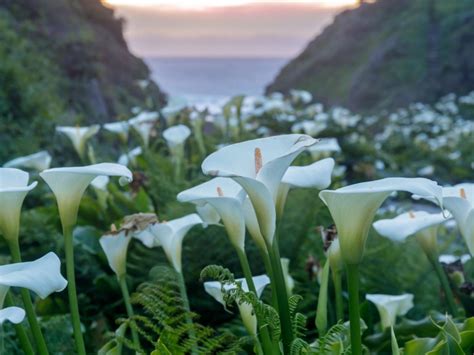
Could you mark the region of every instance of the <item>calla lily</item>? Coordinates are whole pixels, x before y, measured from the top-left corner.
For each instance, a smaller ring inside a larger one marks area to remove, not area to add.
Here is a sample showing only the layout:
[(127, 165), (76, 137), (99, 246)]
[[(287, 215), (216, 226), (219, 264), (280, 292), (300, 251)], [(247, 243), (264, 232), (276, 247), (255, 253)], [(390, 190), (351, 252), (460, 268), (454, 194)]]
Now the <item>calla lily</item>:
[(411, 294), (405, 294), (394, 296), (390, 295), (376, 294), (367, 294), (366, 299), (371, 302), (377, 307), (380, 316), (382, 329), (385, 329), (394, 326), (396, 321), (396, 316), (404, 316), (414, 306), (413, 301), (414, 296)]
[(78, 127), (60, 126), (56, 127), (56, 131), (60, 132), (66, 135), (70, 139), (73, 146), (76, 151), (82, 160), (85, 156), (86, 143), (88, 139), (97, 134), (100, 129), (100, 125), (93, 125), (88, 127), (82, 127), (76, 126)]
[(135, 165), (136, 163), (136, 158), (143, 152), (141, 147), (137, 147), (127, 152), (129, 153), (122, 154), (119, 158), (118, 163), (122, 165), (127, 166), (130, 164)]
[(316, 160), (323, 158), (322, 157), (326, 156), (331, 153), (337, 153), (341, 151), (341, 149), (336, 138), (323, 138), (325, 139), (321, 139), (319, 143), (315, 145), (308, 148), (308, 150), (315, 161)]
[(294, 288), (295, 283), (293, 277), (290, 275), (289, 270), (289, 266), (290, 260), (287, 258), (281, 258), (282, 269), (286, 283), (287, 291), (288, 295), (291, 295)]
[(37, 185), (37, 181), (28, 185), (29, 178), (29, 174), (21, 170), (12, 168), (0, 168), (0, 232), (9, 243), (13, 242), (17, 243), (19, 231), (20, 216), (22, 205), (27, 193)]
[(147, 248), (152, 248), (159, 245), (154, 235), (150, 231), (149, 227), (153, 224), (158, 223), (158, 219), (155, 213), (137, 213), (124, 217), (120, 230), (124, 230), (131, 234), (133, 238), (137, 239), (143, 243)]
[(93, 165), (77, 167), (54, 168), (43, 171), (40, 175), (50, 187), (54, 194), (57, 200), (60, 215), (63, 226), (73, 226), (76, 222), (79, 205), (84, 192), (90, 183), (99, 176), (119, 176), (121, 184), (132, 181), (132, 174), (129, 169), (119, 164), (109, 163), (102, 163)]
[(5, 168), (22, 168), (33, 169), (37, 171), (41, 171), (49, 168), (52, 158), (50, 154), (46, 151), (40, 151), (40, 152), (26, 156), (20, 157), (7, 162), (4, 165)]
[(471, 255), (474, 255), (474, 184), (470, 183), (465, 183), (450, 187), (443, 187), (443, 206), (452, 214), (467, 245)]
[(283, 177), (278, 191), (277, 208), (278, 215), (280, 218), (283, 212), (289, 190), (293, 188), (315, 188), (321, 190), (327, 188), (331, 183), (331, 175), (336, 162), (331, 158), (327, 158), (306, 166), (290, 166)]
[[(237, 283), (240, 283), (243, 291), (245, 292), (249, 292), (249, 288), (245, 279), (236, 279), (236, 284), (226, 284), (222, 285), (222, 283), (217, 281), (205, 282), (204, 285), (205, 291), (225, 307), (223, 288), (226, 292), (237, 288)], [(252, 307), (250, 304), (243, 302), (237, 302), (240, 314), (244, 325), (250, 334), (256, 336), (257, 334), (257, 320)], [(267, 275), (260, 275), (252, 278), (255, 285), (258, 297), (260, 297), (266, 285), (270, 284), (270, 280)]]
[(256, 213), (261, 232), (268, 244), (272, 246), (275, 229), (276, 219), (275, 205), (278, 197), (279, 186), (286, 171), (295, 158), (308, 147), (318, 142), (308, 135), (291, 134), (252, 140), (227, 146), (215, 152), (206, 158), (202, 164), (202, 169), (205, 174), (213, 176), (231, 177), (245, 189), (249, 196)]
[(99, 241), (102, 248), (106, 256), (110, 267), (115, 273), (119, 279), (125, 276), (126, 272), (126, 260), (128, 247), (131, 240), (131, 236), (128, 236), (126, 230), (122, 230), (114, 234), (108, 234), (101, 237)]
[(432, 197), (441, 202), (441, 188), (436, 182), (422, 178), (387, 178), (379, 180), (347, 186), (333, 191), (325, 190), (320, 192), (319, 196), (328, 207), (337, 228), (341, 249), (341, 254), (345, 263), (355, 265), (361, 262), (369, 229), (375, 214), (378, 209), (387, 197), (395, 191), (404, 191), (426, 197)]
[(147, 147), (149, 144), (150, 137), (152, 130), (156, 124), (159, 116), (157, 112), (143, 112), (127, 121), (136, 131), (142, 139), (145, 147)]
[(242, 205), (244, 216), (245, 224), (250, 235), (253, 240), (262, 253), (267, 254), (268, 252), (266, 245), (265, 240), (261, 232), (260, 228), (254, 208), (251, 202), (249, 197), (247, 196), (243, 202)]
[(65, 289), (67, 285), (67, 281), (61, 276), (60, 269), (61, 264), (59, 259), (54, 253), (50, 252), (41, 258), (31, 262), (23, 262), (0, 266), (0, 298), (2, 304), (9, 287), (19, 287), (29, 289), (35, 293), (41, 298), (45, 298), (54, 292), (59, 292)]
[(6, 321), (8, 321), (14, 324), (18, 324), (22, 322), (25, 317), (25, 311), (22, 309), (18, 307), (8, 307), (0, 310), (0, 325), (1, 325)]
[(431, 214), (424, 211), (417, 211), (402, 214), (392, 219), (387, 219), (376, 221), (373, 225), (374, 229), (381, 235), (395, 242), (402, 242), (411, 235), (416, 235), (417, 239), (425, 252), (429, 255), (437, 252), (437, 230), (440, 224), (444, 224), (447, 220), (442, 213), (436, 214)]
[(441, 263), (447, 264), (451, 264), (456, 262), (459, 261), (463, 264), (464, 264), (470, 260), (472, 255), (466, 254), (459, 256), (452, 255), (448, 254), (443, 254), (439, 256), (438, 261)]
[(218, 224), (221, 219), (220, 215), (219, 214), (215, 208), (208, 204), (203, 204), (205, 205), (196, 205), (196, 210), (199, 215), (203, 221), (203, 226), (205, 229), (209, 225), (211, 225)]
[(214, 179), (179, 193), (177, 197), (178, 201), (183, 202), (190, 202), (200, 206), (211, 205), (219, 215), (225, 227), (230, 240), (235, 248), (243, 252), (245, 244), (245, 223), (242, 208), (242, 200), (245, 196), (240, 185), (231, 179), (227, 178), (214, 178)]
[(169, 148), (173, 151), (180, 147), (182, 147), (185, 141), (187, 140), (191, 133), (191, 130), (186, 126), (182, 124), (170, 127), (163, 131), (163, 136), (167, 143)]
[(103, 128), (108, 131), (112, 133), (117, 134), (124, 143), (126, 143), (128, 139), (130, 124), (129, 122), (125, 121), (119, 121), (117, 122), (107, 123), (103, 125)]
[(150, 226), (150, 232), (155, 236), (156, 240), (155, 246), (161, 245), (170, 263), (176, 271), (180, 274), (182, 273), (182, 262), (181, 258), (182, 250), (182, 243), (185, 236), (192, 227), (202, 223), (201, 218), (196, 214), (192, 214), (166, 222), (154, 224)]

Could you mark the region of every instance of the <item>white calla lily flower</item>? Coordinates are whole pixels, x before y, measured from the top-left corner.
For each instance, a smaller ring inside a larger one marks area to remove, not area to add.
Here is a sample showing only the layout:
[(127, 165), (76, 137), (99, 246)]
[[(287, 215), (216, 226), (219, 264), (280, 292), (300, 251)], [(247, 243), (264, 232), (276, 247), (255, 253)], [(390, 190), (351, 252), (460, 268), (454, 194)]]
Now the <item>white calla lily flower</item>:
[(464, 239), (468, 247), (470, 254), (474, 255), (474, 183), (464, 183), (451, 187), (443, 187), (443, 205), (453, 216)]
[(284, 208), (289, 190), (293, 188), (315, 188), (319, 190), (325, 189), (330, 186), (332, 173), (335, 165), (335, 160), (331, 158), (327, 158), (306, 166), (290, 166), (283, 177), (278, 191), (277, 208), (278, 215), (280, 218), (283, 213)]
[[(222, 284), (221, 282), (215, 281), (205, 282), (204, 285), (205, 291), (225, 307), (223, 288), (225, 292), (237, 288), (237, 283), (239, 283), (244, 292), (249, 292), (248, 285), (245, 279), (235, 279), (236, 284)], [(250, 304), (243, 302), (237, 302), (242, 321), (248, 332), (252, 335), (257, 335), (257, 320), (252, 307)], [(260, 275), (252, 278), (256, 288), (257, 293), (257, 297), (261, 297), (265, 287), (271, 282), (267, 275)]]
[(175, 126), (170, 127), (163, 131), (163, 136), (167, 143), (169, 147), (172, 151), (178, 147), (182, 146), (189, 137), (192, 131), (185, 125), (180, 124)]
[(273, 242), (276, 222), (276, 214), (275, 205), (277, 201), (279, 187), (282, 179), (289, 166), (298, 155), (308, 147), (314, 144), (318, 141), (308, 135), (291, 134), (258, 139), (230, 145), (220, 149), (206, 158), (202, 164), (202, 169), (205, 174), (213, 176), (231, 177), (245, 189), (254, 207), (261, 232), (270, 246)]
[(76, 222), (79, 205), (83, 195), (86, 189), (93, 180), (99, 176), (116, 176), (120, 177), (120, 183), (124, 184), (132, 181), (133, 177), (131, 171), (123, 165), (111, 163), (102, 163), (87, 166), (77, 167), (54, 168), (43, 171), (40, 175), (50, 187), (56, 198), (61, 219), (63, 226), (72, 227)]
[(41, 171), (49, 168), (51, 163), (52, 158), (50, 154), (46, 151), (40, 151), (40, 152), (33, 154), (17, 158), (9, 161), (3, 165), (6, 168), (20, 168), (33, 169), (37, 171)]
[(403, 191), (426, 197), (432, 197), (439, 201), (442, 200), (442, 189), (436, 182), (422, 178), (386, 178), (384, 179), (351, 185), (333, 191), (327, 190), (321, 191), (319, 196), (328, 207), (337, 228), (341, 250), (341, 254), (346, 264), (351, 264), (355, 265), (361, 262), (369, 229), (376, 212), (388, 196), (396, 191)]
[(382, 236), (399, 243), (405, 241), (409, 236), (416, 235), (417, 239), (425, 252), (429, 255), (433, 253), (437, 253), (437, 231), (439, 226), (447, 221), (443, 214), (444, 213), (433, 214), (423, 211), (417, 211), (404, 213), (392, 219), (385, 219), (376, 221), (373, 225), (374, 229)]
[(117, 134), (124, 143), (126, 143), (128, 139), (130, 124), (128, 121), (116, 121), (118, 122), (113, 122), (104, 124), (103, 127), (106, 130), (112, 133)]
[(81, 158), (81, 159), (85, 157), (85, 150), (87, 141), (93, 136), (97, 134), (100, 129), (100, 125), (91, 125), (93, 126), (83, 127), (75, 126), (77, 127), (67, 126), (60, 126), (56, 127), (56, 131), (65, 134), (70, 140), (74, 148), (78, 154)]
[(127, 231), (122, 230), (114, 234), (108, 234), (101, 237), (99, 241), (102, 248), (107, 258), (110, 267), (115, 273), (119, 279), (125, 276), (126, 272), (126, 262), (128, 247), (131, 240), (131, 236), (128, 236)]
[(170, 263), (177, 272), (181, 274), (182, 272), (182, 247), (183, 239), (191, 228), (199, 224), (203, 223), (200, 217), (196, 214), (192, 214), (176, 219), (167, 222), (157, 223), (150, 226), (150, 232), (155, 236), (155, 242), (154, 246), (162, 246), (165, 253)]
[(456, 262), (459, 261), (463, 264), (464, 264), (470, 260), (471, 259), (471, 255), (470, 254), (466, 254), (459, 256), (452, 255), (448, 254), (443, 254), (438, 257), (438, 261), (441, 263), (447, 264), (451, 264)]
[(127, 121), (136, 131), (142, 139), (145, 147), (148, 147), (151, 133), (158, 120), (159, 116), (158, 112), (149, 112), (145, 111), (132, 118)]
[(6, 321), (8, 321), (14, 324), (18, 324), (20, 323), (24, 320), (25, 316), (25, 312), (22, 308), (16, 307), (12, 306), (14, 307), (8, 307), (0, 310), (0, 325), (1, 325)]
[(203, 204), (205, 205), (196, 205), (196, 211), (199, 215), (203, 221), (203, 227), (207, 228), (208, 227), (206, 226), (219, 224), (219, 223), (221, 219), (220, 215), (215, 208), (208, 204)]
[(234, 247), (244, 252), (245, 240), (245, 222), (242, 209), (242, 199), (246, 196), (241, 186), (231, 179), (227, 178), (214, 178), (214, 179), (184, 191), (178, 194), (177, 199), (181, 202), (190, 202), (200, 206), (211, 205), (221, 218), (230, 240)]
[(18, 169), (12, 168), (0, 168), (0, 232), (8, 242), (14, 242), (18, 238), (20, 221), (20, 217), (22, 205), (27, 193), (37, 185), (37, 181), (28, 185), (29, 177), (28, 173)]
[(339, 144), (336, 138), (322, 138), (319, 143), (308, 148), (308, 150), (315, 161), (316, 160), (321, 159), (321, 157), (327, 156), (328, 154), (341, 152), (341, 149)]
[(251, 201), (248, 195), (243, 202), (242, 205), (244, 216), (245, 224), (250, 235), (262, 253), (267, 254), (269, 253), (266, 247), (265, 239), (261, 233), (260, 227), (257, 218), (254, 208)]
[(56, 254), (51, 252), (34, 261), (28, 262), (23, 262), (0, 266), (0, 299), (2, 304), (5, 297), (8, 291), (9, 287), (19, 287), (29, 289), (35, 293), (41, 298), (45, 298), (54, 292), (59, 292), (65, 289), (67, 285), (67, 281), (63, 277), (60, 272), (61, 263)]
[(143, 153), (143, 151), (141, 147), (137, 147), (126, 153), (121, 155), (118, 160), (118, 163), (125, 166), (128, 166), (129, 164), (134, 165), (136, 164), (136, 158)]
[(409, 310), (413, 308), (414, 305), (413, 302), (414, 297), (413, 294), (392, 295), (374, 294), (367, 294), (366, 299), (371, 302), (377, 307), (380, 316), (382, 329), (393, 327), (395, 324), (397, 316), (403, 316), (407, 314)]

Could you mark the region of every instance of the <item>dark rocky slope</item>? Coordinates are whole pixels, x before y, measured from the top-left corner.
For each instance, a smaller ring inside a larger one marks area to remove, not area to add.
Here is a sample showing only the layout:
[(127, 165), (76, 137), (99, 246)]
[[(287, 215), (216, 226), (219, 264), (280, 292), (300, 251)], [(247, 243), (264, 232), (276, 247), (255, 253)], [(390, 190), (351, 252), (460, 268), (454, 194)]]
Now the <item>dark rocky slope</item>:
[(380, 0), (375, 3), (363, 5), (356, 9), (346, 11), (337, 16), (334, 22), (309, 44), (303, 52), (284, 67), (274, 82), (268, 86), (267, 92), (277, 91), (286, 92), (292, 88), (306, 89), (311, 92), (317, 100), (332, 105), (342, 105), (358, 111), (374, 111), (384, 108), (396, 108), (415, 101), (432, 102), (448, 92), (466, 93), (474, 88), (474, 2), (470, 0)]

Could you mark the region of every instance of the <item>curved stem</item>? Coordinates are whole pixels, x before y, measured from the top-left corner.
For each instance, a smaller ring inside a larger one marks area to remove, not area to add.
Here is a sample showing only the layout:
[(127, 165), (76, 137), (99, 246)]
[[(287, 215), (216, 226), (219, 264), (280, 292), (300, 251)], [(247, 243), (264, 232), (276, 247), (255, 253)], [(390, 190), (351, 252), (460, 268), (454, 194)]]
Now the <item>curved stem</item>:
[[(32, 333), (36, 343), (38, 353), (43, 355), (44, 354), (49, 354), (49, 352), (43, 335), (36, 316), (34, 308), (29, 291), (25, 288), (21, 288), (20, 292)], [(17, 239), (8, 243), (13, 262), (18, 263), (22, 261), (21, 256), (19, 244)]]
[(272, 245), (267, 245), (274, 279), (273, 279), (276, 295), (281, 325), (281, 330), (283, 346), (283, 351), (285, 354), (290, 352), (290, 347), (293, 340), (293, 333), (291, 317), (289, 307), (286, 283), (284, 277), (280, 257), (277, 239), (275, 238)]
[(431, 257), (429, 257), (432, 265), (438, 277), (445, 294), (447, 304), (449, 310), (453, 317), (458, 317), (458, 312), (453, 293), (451, 288), (446, 274), (438, 260)]
[[(20, 343), (21, 347), (26, 355), (34, 355), (34, 351), (29, 339), (27, 335), (25, 330), (21, 324), (15, 324), (14, 327)], [(5, 306), (8, 307), (14, 306), (14, 303), (11, 294), (8, 292), (5, 298)]]
[(193, 323), (192, 319), (190, 315), (190, 307), (189, 300), (187, 294), (186, 286), (184, 278), (182, 272), (177, 272), (179, 285), (180, 293), (183, 303), (183, 305), (187, 312), (186, 317), (186, 323), (188, 324), (189, 328), (189, 336), (190, 338), (193, 342), (193, 345), (192, 354), (198, 354), (198, 350), (196, 345), (194, 342), (196, 340), (195, 331), (194, 333)]
[(359, 294), (359, 265), (346, 265), (347, 280), (348, 284), (349, 300), (349, 311), (350, 327), (351, 349), (353, 355), (362, 355), (362, 346), (360, 328)]
[(68, 284), (67, 288), (73, 328), (77, 351), (79, 355), (85, 355), (86, 353), (81, 327), (78, 303), (77, 299), (74, 264), (74, 254), (73, 241), (72, 226), (63, 226), (63, 231), (65, 242), (66, 269)]
[[(130, 301), (130, 297), (128, 288), (125, 275), (124, 277), (119, 277), (118, 279), (122, 293), (123, 298), (127, 313), (128, 316), (131, 320), (131, 322), (134, 322), (133, 318), (134, 314), (134, 312)], [(132, 335), (132, 337), (134, 345), (137, 349), (141, 349), (139, 338), (137, 331), (134, 327), (130, 327)]]
[(343, 321), (344, 319), (343, 301), (342, 292), (342, 287), (341, 272), (337, 270), (332, 272), (332, 276), (334, 287), (336, 306), (336, 315), (337, 321)]

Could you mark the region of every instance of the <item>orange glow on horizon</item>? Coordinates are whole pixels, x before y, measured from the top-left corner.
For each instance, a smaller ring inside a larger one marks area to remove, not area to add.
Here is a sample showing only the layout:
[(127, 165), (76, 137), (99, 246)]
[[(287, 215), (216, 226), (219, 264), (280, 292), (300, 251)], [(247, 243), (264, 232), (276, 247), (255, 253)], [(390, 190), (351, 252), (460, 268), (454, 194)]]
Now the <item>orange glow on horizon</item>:
[(193, 9), (198, 10), (215, 7), (225, 7), (260, 4), (274, 4), (297, 5), (319, 5), (325, 7), (335, 7), (352, 6), (357, 4), (359, 0), (103, 0), (104, 3), (113, 6), (130, 6), (137, 7), (160, 6), (171, 8), (191, 10)]

